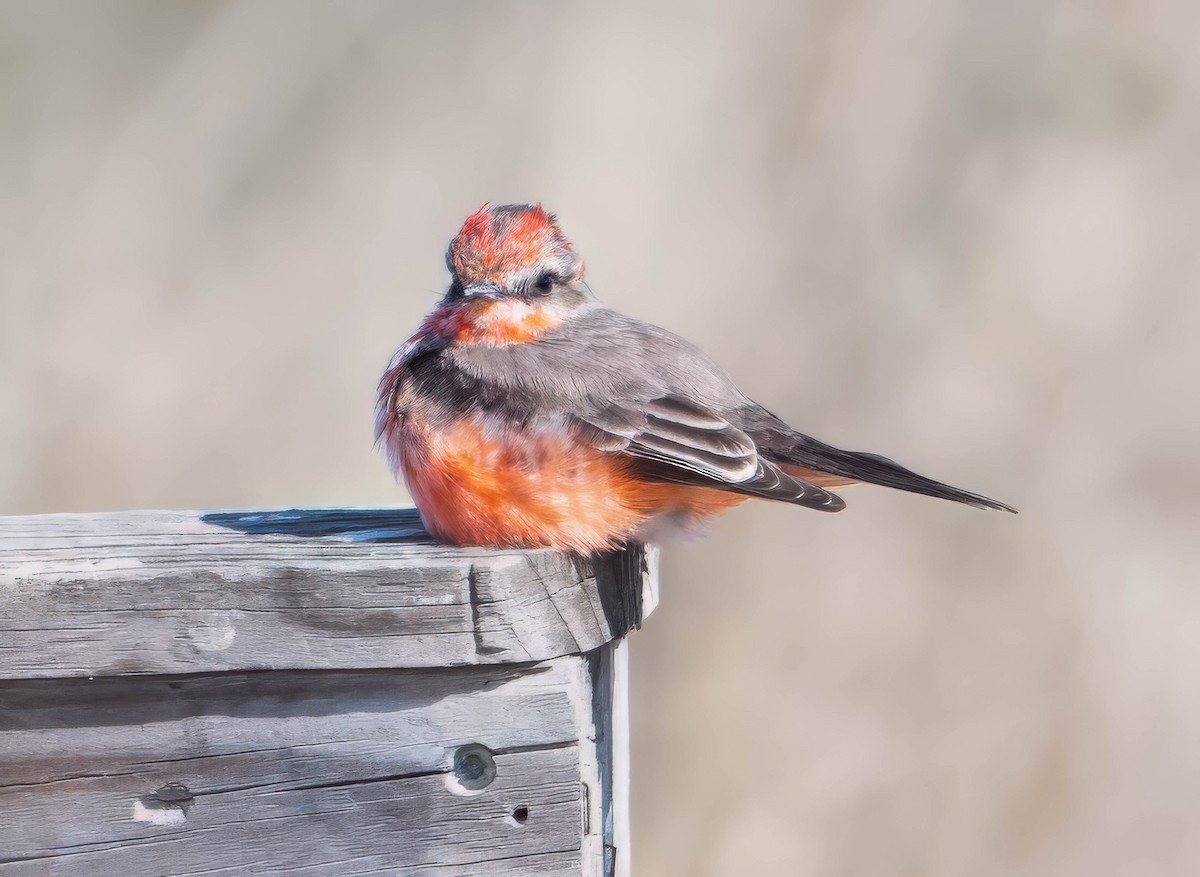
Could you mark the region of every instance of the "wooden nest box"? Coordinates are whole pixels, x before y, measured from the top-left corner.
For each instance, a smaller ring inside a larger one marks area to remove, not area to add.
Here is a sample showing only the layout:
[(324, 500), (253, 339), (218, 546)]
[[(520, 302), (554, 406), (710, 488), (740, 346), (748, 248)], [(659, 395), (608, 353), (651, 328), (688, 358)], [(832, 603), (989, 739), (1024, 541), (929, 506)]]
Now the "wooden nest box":
[(144, 512), (0, 518), (0, 875), (228, 875), (285, 873), (293, 877), (375, 874), (490, 875), (604, 875), (628, 873), (627, 662), (622, 638), (648, 615), (656, 599), (654, 559), (640, 548), (591, 559), (551, 552), (457, 549), (432, 542), (408, 510), (296, 510), (235, 513)]

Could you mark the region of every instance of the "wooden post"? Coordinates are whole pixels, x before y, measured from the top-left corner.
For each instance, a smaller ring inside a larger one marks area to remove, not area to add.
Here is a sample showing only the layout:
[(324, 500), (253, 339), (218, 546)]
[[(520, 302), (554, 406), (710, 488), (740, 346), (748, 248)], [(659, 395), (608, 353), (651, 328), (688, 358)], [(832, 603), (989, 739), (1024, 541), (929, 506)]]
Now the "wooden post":
[(460, 550), (431, 542), (412, 510), (342, 510), (226, 513), (145, 512), (0, 518), (0, 875), (115, 875), (262, 874), (601, 875), (628, 875), (628, 738), (624, 635), (640, 624), (656, 603), (655, 558), (640, 548), (592, 559), (543, 551)]

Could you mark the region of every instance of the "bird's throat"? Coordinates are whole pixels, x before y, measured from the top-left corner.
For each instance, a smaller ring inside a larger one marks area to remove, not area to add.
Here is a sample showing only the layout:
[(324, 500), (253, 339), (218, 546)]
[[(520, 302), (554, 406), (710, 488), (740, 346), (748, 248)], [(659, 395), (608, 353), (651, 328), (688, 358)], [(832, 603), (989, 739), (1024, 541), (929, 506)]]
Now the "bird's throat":
[(566, 313), (559, 309), (514, 298), (497, 300), (487, 299), (474, 300), (441, 307), (432, 313), (426, 320), (422, 330), (448, 339), (458, 344), (491, 346), (496, 347), (528, 342), (537, 340), (560, 325), (566, 318)]

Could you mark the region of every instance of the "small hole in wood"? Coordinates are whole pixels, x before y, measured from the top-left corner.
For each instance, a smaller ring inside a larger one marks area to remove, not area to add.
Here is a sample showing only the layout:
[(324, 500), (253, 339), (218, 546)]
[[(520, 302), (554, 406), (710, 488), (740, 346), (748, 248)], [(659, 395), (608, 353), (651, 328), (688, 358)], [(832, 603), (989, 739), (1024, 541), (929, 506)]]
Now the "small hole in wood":
[(525, 824), (529, 817), (529, 808), (525, 806), (516, 807), (512, 812), (512, 820), (518, 824)]

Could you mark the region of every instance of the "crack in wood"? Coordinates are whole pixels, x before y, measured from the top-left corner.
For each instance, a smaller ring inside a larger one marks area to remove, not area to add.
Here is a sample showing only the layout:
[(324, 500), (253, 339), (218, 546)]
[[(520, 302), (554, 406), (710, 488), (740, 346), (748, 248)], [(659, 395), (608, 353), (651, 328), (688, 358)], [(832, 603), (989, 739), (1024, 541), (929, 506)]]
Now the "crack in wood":
[(569, 634), (574, 652), (579, 653), (584, 651), (573, 629), (564, 616), (546, 580), (532, 559), (527, 554), (523, 559), (546, 594), (546, 598), (555, 612), (565, 631)]
[[(287, 786), (280, 788), (272, 788), (268, 785), (254, 786), (248, 786), (237, 789), (231, 789), (222, 791), (234, 791), (251, 790), (257, 788), (267, 789), (266, 794), (286, 794), (306, 791), (356, 787), (378, 783), (391, 782), (440, 776), (447, 774), (450, 770), (444, 766), (436, 769), (399, 773), (390, 775), (356, 779), (314, 783), (303, 785)], [(215, 794), (215, 792), (196, 792), (197, 796), (204, 794)]]
[(501, 647), (489, 645), (484, 639), (480, 608), (481, 602), (478, 585), (478, 569), (476, 564), (470, 563), (466, 578), (471, 612), (472, 630), (476, 653), (482, 656), (493, 655), (506, 651)]
[(85, 780), (98, 780), (134, 776), (134, 772), (118, 772), (82, 773), (53, 777), (45, 780), (17, 783), (0, 783), (0, 790), (11, 791), (28, 788), (34, 788), (50, 786), (55, 784)]

